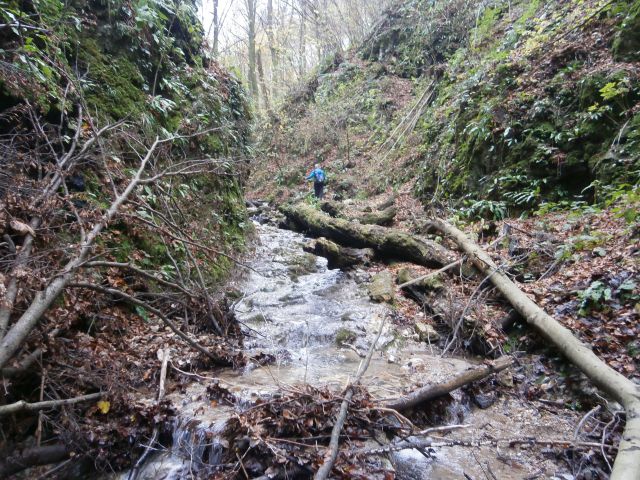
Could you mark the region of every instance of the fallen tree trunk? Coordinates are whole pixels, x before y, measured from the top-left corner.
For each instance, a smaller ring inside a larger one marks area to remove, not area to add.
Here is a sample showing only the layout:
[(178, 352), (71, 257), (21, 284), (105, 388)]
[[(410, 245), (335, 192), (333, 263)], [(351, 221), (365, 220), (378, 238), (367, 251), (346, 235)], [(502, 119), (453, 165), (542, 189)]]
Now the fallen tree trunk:
[(396, 207), (392, 206), (382, 211), (372, 212), (366, 213), (360, 217), (358, 219), (361, 224), (387, 226), (392, 224), (397, 212)]
[(485, 273), (492, 282), (523, 318), (549, 340), (598, 387), (623, 406), (626, 412), (626, 426), (620, 442), (618, 454), (615, 461), (611, 477), (612, 480), (640, 480), (640, 386), (623, 376), (597, 357), (588, 346), (579, 340), (567, 329), (540, 308), (510, 280), (508, 276), (502, 273), (486, 252), (473, 242), (460, 230), (441, 220), (434, 220), (433, 226), (456, 241), (458, 245), (481, 271)]
[(480, 380), (494, 373), (498, 373), (514, 364), (514, 359), (510, 357), (502, 357), (490, 363), (461, 373), (450, 380), (444, 383), (426, 386), (415, 391), (410, 394), (395, 400), (386, 403), (385, 407), (400, 411), (406, 410), (448, 393), (470, 383)]
[(65, 460), (70, 456), (70, 451), (68, 447), (64, 445), (51, 445), (29, 448), (17, 451), (10, 454), (0, 461), (0, 478), (6, 478), (28, 468), (55, 463)]
[(303, 247), (303, 249), (308, 252), (328, 259), (328, 269), (347, 268), (361, 264), (369, 264), (374, 255), (374, 251), (368, 248), (362, 249), (343, 247), (322, 237)]
[(407, 261), (432, 268), (439, 268), (450, 263), (455, 260), (448, 250), (435, 242), (392, 229), (374, 225), (364, 225), (337, 218), (332, 218), (311, 206), (302, 204), (290, 206), (282, 206), (281, 210), (296, 229), (307, 232), (311, 235), (317, 237), (325, 237), (346, 246), (358, 248), (373, 248), (379, 256)]

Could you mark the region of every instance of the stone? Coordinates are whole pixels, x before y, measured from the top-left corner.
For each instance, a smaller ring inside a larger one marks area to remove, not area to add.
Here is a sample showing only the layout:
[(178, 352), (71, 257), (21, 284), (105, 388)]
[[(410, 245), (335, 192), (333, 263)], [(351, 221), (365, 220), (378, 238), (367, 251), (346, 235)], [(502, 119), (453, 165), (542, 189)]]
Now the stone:
[(479, 408), (484, 409), (488, 408), (495, 403), (496, 399), (496, 395), (492, 393), (485, 394), (481, 393), (473, 395), (473, 401)]
[(372, 281), (368, 287), (370, 297), (373, 301), (383, 303), (381, 302), (389, 303), (393, 302), (395, 296), (394, 291), (393, 278), (390, 272), (386, 271), (383, 271), (373, 276)]
[(357, 334), (351, 330), (345, 328), (341, 328), (336, 332), (335, 341), (337, 345), (341, 345), (345, 343), (351, 343), (357, 338)]
[(429, 324), (421, 322), (417, 322), (414, 326), (414, 330), (417, 334), (421, 342), (434, 343), (440, 340), (440, 336), (436, 330)]

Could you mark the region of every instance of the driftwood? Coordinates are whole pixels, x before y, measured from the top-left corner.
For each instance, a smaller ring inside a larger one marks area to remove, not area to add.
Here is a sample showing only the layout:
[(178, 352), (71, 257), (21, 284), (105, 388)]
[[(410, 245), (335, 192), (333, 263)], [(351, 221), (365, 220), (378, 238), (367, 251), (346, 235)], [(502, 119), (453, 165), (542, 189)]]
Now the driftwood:
[(615, 460), (611, 477), (612, 480), (640, 480), (640, 406), (640, 386), (623, 376), (597, 357), (588, 346), (579, 340), (567, 329), (545, 312), (515, 285), (508, 276), (502, 273), (487, 253), (471, 240), (460, 230), (441, 220), (436, 220), (432, 223), (436, 228), (453, 239), (479, 269), (487, 275), (495, 286), (526, 321), (550, 341), (598, 387), (623, 406), (626, 412), (626, 425), (620, 442), (618, 454)]
[(502, 357), (485, 365), (464, 372), (454, 377), (450, 380), (444, 383), (426, 386), (415, 391), (408, 395), (384, 404), (386, 408), (402, 411), (412, 408), (433, 399), (446, 394), (463, 386), (482, 379), (494, 373), (500, 372), (514, 364), (514, 359), (510, 357)]
[(379, 339), (384, 328), (384, 322), (382, 322), (378, 333), (370, 348), (366, 357), (361, 364), (354, 380), (347, 389), (340, 410), (339, 414), (333, 427), (328, 450), (325, 454), (323, 463), (314, 476), (314, 480), (324, 480), (328, 479), (339, 452), (339, 446), (340, 434), (345, 422), (349, 405), (354, 393), (354, 389), (360, 382), (369, 365)]
[(24, 401), (19, 401), (8, 405), (0, 406), (0, 417), (11, 414), (21, 412), (38, 412), (42, 410), (81, 403), (102, 398), (105, 393), (96, 393), (72, 398), (58, 400), (44, 401), (33, 403), (28, 403)]
[(407, 261), (432, 268), (439, 268), (452, 262), (454, 258), (448, 250), (433, 241), (392, 229), (374, 225), (363, 225), (343, 219), (332, 218), (311, 206), (302, 204), (290, 206), (282, 206), (281, 210), (295, 229), (307, 232), (314, 237), (325, 237), (346, 246), (358, 248), (373, 248), (379, 256)]
[(357, 265), (370, 263), (374, 255), (373, 249), (366, 248), (362, 249), (344, 247), (322, 237), (304, 246), (303, 249), (308, 252), (328, 259), (328, 269), (343, 268), (348, 268)]
[[(146, 447), (144, 452), (140, 457), (128, 475), (128, 480), (136, 480), (142, 466), (148, 457), (152, 452), (158, 439), (160, 430), (158, 425), (156, 425), (153, 430), (151, 439)], [(161, 362), (161, 367), (157, 401), (160, 402), (163, 398), (165, 394), (165, 383), (170, 355), (170, 351), (167, 347), (159, 351), (159, 355)]]
[(43, 465), (47, 465), (65, 460), (70, 456), (70, 452), (69, 447), (62, 445), (46, 445), (48, 446), (33, 447), (13, 452), (0, 461), (0, 478), (6, 478), (28, 468)]

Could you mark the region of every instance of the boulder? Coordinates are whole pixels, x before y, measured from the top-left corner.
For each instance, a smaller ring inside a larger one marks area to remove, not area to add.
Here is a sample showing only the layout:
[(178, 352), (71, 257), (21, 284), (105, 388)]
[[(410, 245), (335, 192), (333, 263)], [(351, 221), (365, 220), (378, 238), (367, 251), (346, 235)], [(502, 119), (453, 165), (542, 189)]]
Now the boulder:
[(440, 338), (440, 336), (436, 330), (429, 324), (421, 322), (415, 323), (414, 329), (418, 336), (420, 341), (429, 343), (433, 343), (437, 342)]
[(374, 276), (368, 288), (370, 297), (373, 301), (391, 303), (395, 299), (393, 279), (391, 273), (387, 271), (382, 271)]

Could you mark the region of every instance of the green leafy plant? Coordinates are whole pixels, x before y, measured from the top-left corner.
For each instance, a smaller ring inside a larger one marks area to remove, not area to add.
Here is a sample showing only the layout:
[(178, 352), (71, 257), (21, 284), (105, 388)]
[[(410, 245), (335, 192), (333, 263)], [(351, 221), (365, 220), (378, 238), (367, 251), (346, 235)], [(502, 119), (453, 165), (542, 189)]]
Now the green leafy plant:
[(601, 281), (595, 281), (585, 290), (579, 293), (579, 297), (581, 301), (579, 315), (584, 316), (588, 315), (593, 310), (602, 310), (613, 297), (612, 289), (605, 283)]

